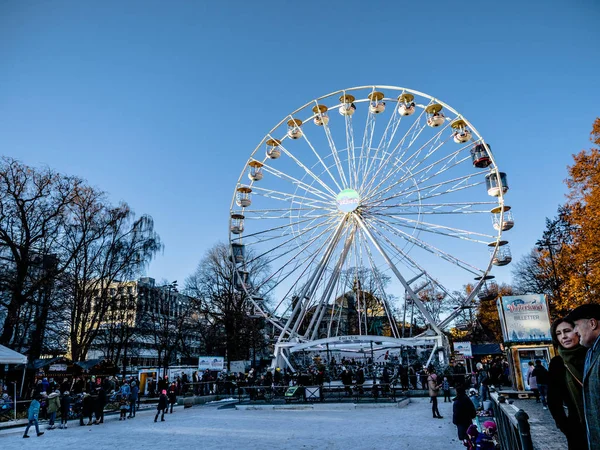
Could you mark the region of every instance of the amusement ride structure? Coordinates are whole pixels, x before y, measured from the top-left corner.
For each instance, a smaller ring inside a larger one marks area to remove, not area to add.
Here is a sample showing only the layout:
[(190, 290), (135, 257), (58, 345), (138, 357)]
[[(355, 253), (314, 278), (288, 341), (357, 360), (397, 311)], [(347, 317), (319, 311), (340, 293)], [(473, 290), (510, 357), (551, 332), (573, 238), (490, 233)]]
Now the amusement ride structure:
[[(246, 300), (250, 314), (267, 319), (277, 331), (273, 364), (295, 370), (293, 354), (300, 351), (379, 351), (411, 346), (428, 347), (430, 361), (437, 355), (441, 362), (448, 357), (447, 340), (443, 332), (473, 299), (492, 300), (496, 295), (491, 268), (511, 262), (509, 244), (501, 235), (515, 224), (504, 197), (508, 189), (506, 174), (500, 171), (490, 147), (468, 119), (437, 98), (409, 89), (390, 86), (362, 86), (339, 91), (314, 99), (286, 116), (264, 137), (247, 160), (234, 190), (230, 216), (231, 261), (235, 266), (237, 290)], [(394, 304), (403, 294), (426, 322), (427, 331), (407, 339), (401, 332)], [(420, 290), (427, 287), (455, 299), (458, 306), (443, 319), (432, 312)], [(456, 296), (450, 286), (472, 283), (474, 287), (467, 296)]]

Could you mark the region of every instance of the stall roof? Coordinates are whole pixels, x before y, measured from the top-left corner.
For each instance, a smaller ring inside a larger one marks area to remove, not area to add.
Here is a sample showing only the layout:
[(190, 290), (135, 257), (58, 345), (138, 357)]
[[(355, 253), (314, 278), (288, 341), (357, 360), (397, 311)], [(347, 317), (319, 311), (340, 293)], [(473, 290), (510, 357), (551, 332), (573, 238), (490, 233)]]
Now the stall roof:
[(27, 357), (19, 353), (4, 346), (0, 345), (0, 364), (23, 364), (27, 363)]
[(472, 352), (473, 356), (497, 355), (505, 354), (501, 349), (500, 344), (493, 343), (491, 344), (476, 344), (472, 345)]
[(75, 364), (79, 366), (84, 370), (90, 370), (90, 369), (104, 361), (103, 359), (91, 359), (89, 360), (76, 362)]

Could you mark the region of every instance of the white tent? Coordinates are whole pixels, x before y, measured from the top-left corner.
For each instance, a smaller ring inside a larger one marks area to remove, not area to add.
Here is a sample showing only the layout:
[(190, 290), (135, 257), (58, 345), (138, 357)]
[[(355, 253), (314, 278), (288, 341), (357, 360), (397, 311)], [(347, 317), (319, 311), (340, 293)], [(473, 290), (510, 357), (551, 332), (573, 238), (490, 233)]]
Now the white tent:
[(4, 346), (0, 345), (0, 364), (27, 364), (27, 357)]
[[(21, 395), (22, 395), (25, 373), (26, 366), (27, 362), (27, 357), (4, 346), (0, 345), (0, 364), (24, 364), (23, 373), (23, 377), (21, 385)], [(17, 386), (15, 382), (14, 402), (13, 402), (15, 410), (14, 411), (14, 418), (18, 417), (16, 409), (17, 405), (17, 391), (16, 393)]]

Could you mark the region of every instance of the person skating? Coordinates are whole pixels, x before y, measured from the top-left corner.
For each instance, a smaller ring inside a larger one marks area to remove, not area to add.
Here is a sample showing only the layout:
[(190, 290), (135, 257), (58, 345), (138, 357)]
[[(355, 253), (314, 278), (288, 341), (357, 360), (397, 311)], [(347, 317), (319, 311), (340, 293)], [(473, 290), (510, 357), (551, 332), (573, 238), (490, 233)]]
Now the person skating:
[(155, 417), (154, 422), (157, 422), (159, 414), (161, 414), (162, 412), (161, 421), (165, 421), (164, 415), (168, 405), (167, 392), (166, 390), (163, 390), (160, 395), (157, 407), (157, 412)]
[(40, 410), (40, 403), (39, 401), (41, 397), (38, 394), (32, 401), (29, 407), (28, 412), (28, 424), (26, 428), (24, 433), (23, 438), (29, 438), (28, 434), (29, 428), (34, 424), (36, 431), (38, 437), (44, 434), (44, 432), (40, 432), (39, 429), (38, 418)]

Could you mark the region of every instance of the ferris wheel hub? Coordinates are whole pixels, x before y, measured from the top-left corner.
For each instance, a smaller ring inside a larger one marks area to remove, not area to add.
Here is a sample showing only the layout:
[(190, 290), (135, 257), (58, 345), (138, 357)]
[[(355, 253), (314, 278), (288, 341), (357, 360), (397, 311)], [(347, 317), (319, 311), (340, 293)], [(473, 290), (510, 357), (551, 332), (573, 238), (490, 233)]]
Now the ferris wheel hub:
[(356, 190), (352, 189), (344, 189), (336, 196), (336, 200), (337, 206), (340, 211), (344, 213), (350, 213), (356, 210), (360, 203), (360, 196)]

